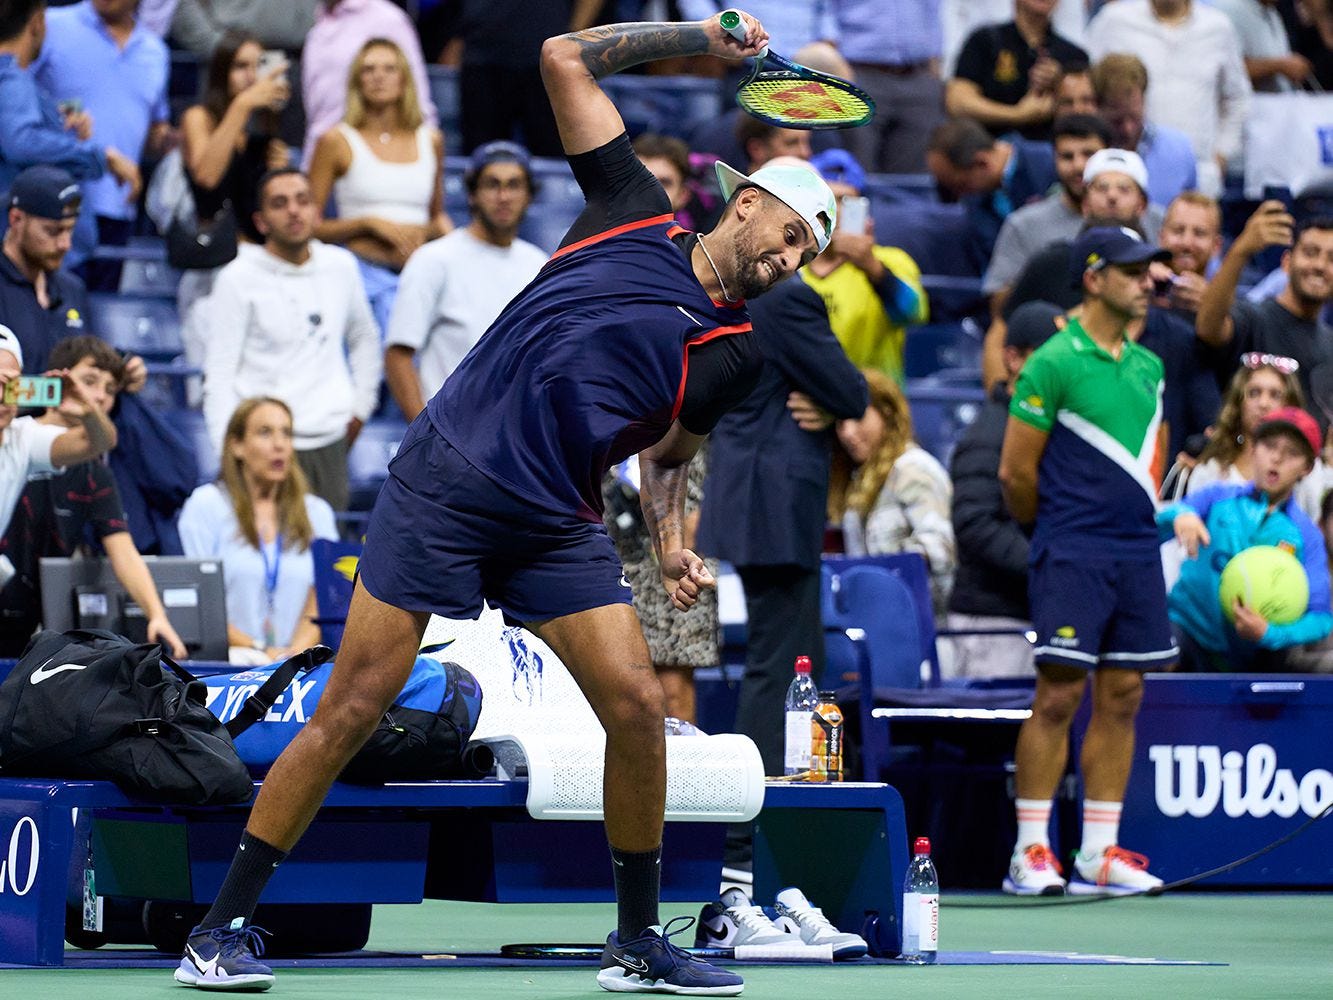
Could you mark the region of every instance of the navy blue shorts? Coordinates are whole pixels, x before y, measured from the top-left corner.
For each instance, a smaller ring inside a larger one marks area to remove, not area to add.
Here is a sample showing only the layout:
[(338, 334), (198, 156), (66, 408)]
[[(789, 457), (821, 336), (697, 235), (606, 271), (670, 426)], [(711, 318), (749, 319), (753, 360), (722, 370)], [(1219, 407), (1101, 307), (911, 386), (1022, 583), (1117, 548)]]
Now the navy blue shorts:
[(372, 512), (358, 572), (367, 590), (377, 599), (405, 610), (430, 612), (458, 620), (479, 616), (483, 598), (517, 623), (538, 622), (610, 604), (633, 602), (615, 547), (600, 522), (590, 523), (570, 514), (551, 513), (505, 491), (470, 464), (423, 416), (409, 427)]
[(1162, 669), (1180, 657), (1167, 615), (1167, 597), (1160, 559), (1098, 560), (1065, 557), (1048, 552), (1031, 568), (1029, 590), (1032, 618), (1037, 637), (1034, 655), (1036, 662), (1090, 669), (1100, 666), (1146, 670)]

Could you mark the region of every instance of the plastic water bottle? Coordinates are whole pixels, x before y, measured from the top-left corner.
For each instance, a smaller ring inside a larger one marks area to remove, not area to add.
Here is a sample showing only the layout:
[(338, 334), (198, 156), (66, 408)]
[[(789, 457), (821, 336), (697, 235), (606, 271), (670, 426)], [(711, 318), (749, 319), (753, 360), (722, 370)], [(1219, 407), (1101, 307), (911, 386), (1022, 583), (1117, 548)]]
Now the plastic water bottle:
[(904, 961), (919, 964), (927, 964), (936, 962), (938, 944), (939, 888), (937, 873), (930, 856), (930, 840), (921, 836), (915, 840), (913, 857), (905, 875), (903, 891), (902, 957)]
[(791, 775), (807, 771), (811, 768), (812, 733), (812, 717), (818, 703), (818, 691), (811, 677), (811, 662), (809, 656), (797, 656), (795, 663), (795, 676), (789, 687), (785, 701), (785, 737), (784, 774)]

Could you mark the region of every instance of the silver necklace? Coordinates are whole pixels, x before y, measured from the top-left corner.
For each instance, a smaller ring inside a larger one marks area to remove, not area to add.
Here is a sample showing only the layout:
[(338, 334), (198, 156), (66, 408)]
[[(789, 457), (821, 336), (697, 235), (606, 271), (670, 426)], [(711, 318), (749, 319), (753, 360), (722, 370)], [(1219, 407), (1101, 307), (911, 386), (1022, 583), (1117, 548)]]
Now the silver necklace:
[(704, 242), (702, 233), (698, 238), (699, 245), (712, 269), (715, 276), (718, 280), (723, 300), (727, 302), (732, 302), (736, 301), (728, 293), (724, 282)]

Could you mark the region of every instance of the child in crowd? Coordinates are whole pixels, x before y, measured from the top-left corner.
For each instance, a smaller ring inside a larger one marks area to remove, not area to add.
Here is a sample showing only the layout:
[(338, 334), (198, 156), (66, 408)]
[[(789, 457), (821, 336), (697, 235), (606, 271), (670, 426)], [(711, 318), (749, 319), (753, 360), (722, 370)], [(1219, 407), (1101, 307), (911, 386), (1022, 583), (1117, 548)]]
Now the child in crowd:
[[(1311, 472), (1322, 441), (1317, 422), (1302, 409), (1288, 406), (1269, 413), (1254, 432), (1253, 479), (1241, 485), (1220, 482), (1158, 512), (1157, 522), (1165, 538), (1173, 532), (1188, 556), (1169, 598), (1169, 612), (1181, 649), (1180, 665), (1183, 670), (1282, 670), (1290, 648), (1322, 639), (1333, 629), (1333, 616), (1330, 612), (1330, 577), (1322, 534), (1293, 497), (1297, 484)], [(1242, 551), (1256, 545), (1277, 546), (1298, 557), (1309, 579), (1309, 601), (1305, 612), (1295, 621), (1283, 625), (1268, 621), (1238, 599), (1234, 607), (1234, 626), (1228, 622), (1218, 595), (1221, 574), (1230, 559)]]

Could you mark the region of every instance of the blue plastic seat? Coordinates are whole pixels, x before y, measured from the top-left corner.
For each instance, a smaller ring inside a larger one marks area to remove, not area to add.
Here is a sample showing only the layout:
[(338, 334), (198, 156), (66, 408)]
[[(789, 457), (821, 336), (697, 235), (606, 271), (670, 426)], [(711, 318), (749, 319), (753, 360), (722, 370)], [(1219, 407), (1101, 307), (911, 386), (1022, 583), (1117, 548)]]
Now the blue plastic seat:
[(388, 464), (397, 453), (398, 447), (407, 428), (403, 420), (377, 419), (368, 422), (361, 431), (348, 456), (349, 481), (351, 493), (349, 505), (352, 510), (369, 510), (387, 475)]
[(905, 386), (917, 442), (947, 467), (955, 444), (962, 431), (973, 422), (986, 399), (985, 390), (979, 385), (979, 376), (977, 384), (969, 385), (925, 379), (910, 379)]
[(310, 545), (314, 567), (314, 584), (317, 606), (316, 623), (320, 626), (322, 643), (335, 650), (339, 648), (353, 591), (356, 566), (363, 548), (359, 543), (339, 542), (315, 539)]
[(89, 305), (93, 331), (119, 349), (139, 355), (150, 361), (172, 361), (184, 354), (180, 322), (174, 301), (157, 297), (102, 293), (89, 294)]

